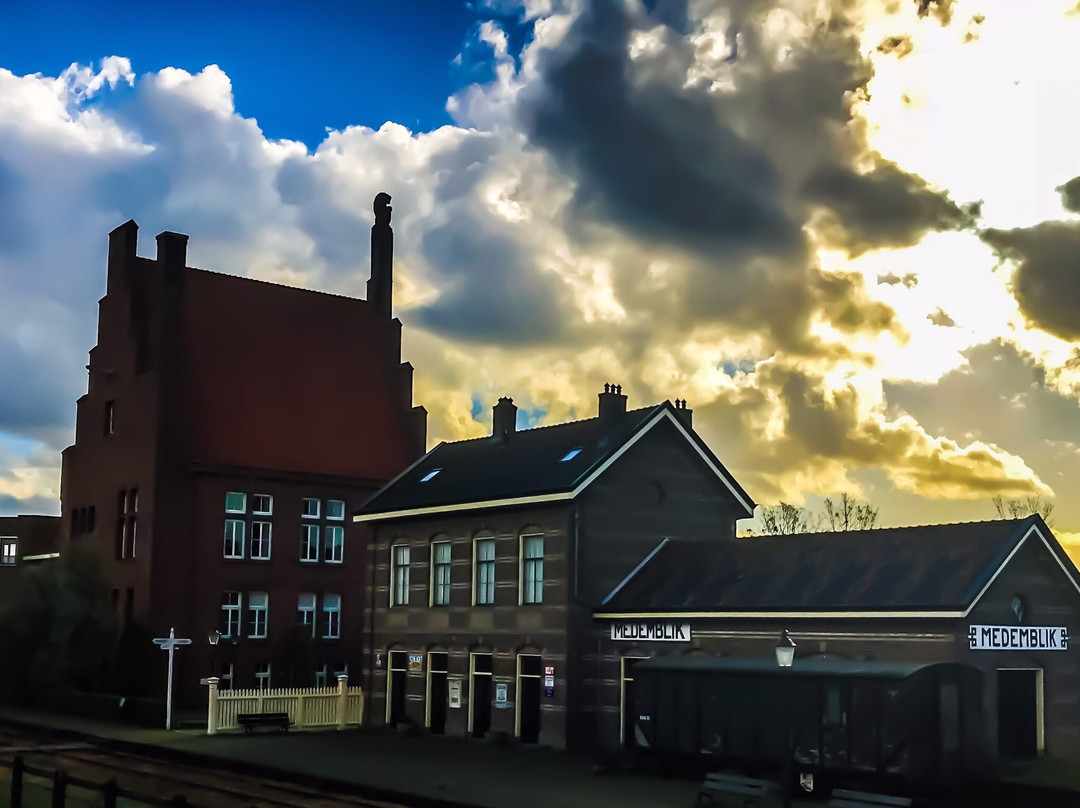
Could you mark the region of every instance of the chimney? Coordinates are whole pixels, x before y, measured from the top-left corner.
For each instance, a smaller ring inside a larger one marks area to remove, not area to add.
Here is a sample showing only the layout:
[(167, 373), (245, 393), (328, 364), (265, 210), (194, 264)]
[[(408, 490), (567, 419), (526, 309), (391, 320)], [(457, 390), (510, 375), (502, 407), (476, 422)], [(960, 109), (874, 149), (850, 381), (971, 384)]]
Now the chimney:
[(687, 429), (693, 429), (692, 420), (693, 410), (687, 408), (687, 403), (685, 399), (676, 399), (674, 402), (674, 408), (679, 419)]
[(517, 408), (513, 403), (511, 398), (501, 397), (493, 408), (493, 436), (502, 438), (506, 438), (516, 431), (516, 420)]
[(371, 274), (367, 284), (367, 300), (381, 316), (389, 320), (392, 316), (393, 251), (393, 231), (390, 225), (392, 207), (390, 206), (391, 196), (383, 191), (375, 196), (373, 204), (375, 219), (371, 232)]
[(107, 293), (117, 290), (128, 281), (128, 275), (134, 263), (136, 256), (138, 232), (138, 226), (133, 219), (128, 221), (112, 230), (109, 235), (107, 282)]
[(617, 420), (627, 412), (627, 397), (621, 393), (621, 385), (617, 385), (605, 383), (604, 392), (599, 394), (598, 414), (601, 421), (605, 422)]
[(166, 231), (156, 235), (157, 249), (156, 261), (164, 266), (167, 279), (172, 272), (180, 273), (186, 266), (186, 255), (188, 239), (187, 235)]

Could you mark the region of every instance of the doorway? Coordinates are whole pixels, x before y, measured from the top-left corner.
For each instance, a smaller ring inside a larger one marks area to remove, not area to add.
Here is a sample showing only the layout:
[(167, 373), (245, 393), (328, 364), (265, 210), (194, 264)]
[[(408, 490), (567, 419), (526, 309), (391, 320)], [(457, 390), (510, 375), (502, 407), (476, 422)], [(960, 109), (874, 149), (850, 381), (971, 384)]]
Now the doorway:
[(1043, 704), (1043, 671), (1039, 669), (999, 669), (997, 673), (998, 729), (999, 756), (1011, 760), (1027, 760), (1035, 758), (1044, 747)]
[(532, 744), (538, 743), (541, 720), (541, 692), (542, 660), (539, 654), (519, 654), (517, 658), (516, 706), (517, 734), (520, 742)]
[(431, 651), (428, 655), (427, 708), (427, 726), (433, 734), (444, 734), (447, 716), (448, 696), (447, 678), (448, 666), (448, 652)]
[(391, 727), (395, 727), (406, 718), (405, 710), (408, 664), (408, 654), (404, 651), (390, 651), (388, 663), (386, 724)]
[(469, 726), (470, 735), (475, 738), (483, 738), (491, 727), (492, 709), (492, 689), (493, 657), (491, 653), (472, 653), (470, 657)]
[(637, 747), (635, 724), (636, 713), (635, 705), (633, 666), (646, 658), (623, 656), (620, 661), (621, 698), (620, 717), (620, 740), (623, 748), (630, 752)]

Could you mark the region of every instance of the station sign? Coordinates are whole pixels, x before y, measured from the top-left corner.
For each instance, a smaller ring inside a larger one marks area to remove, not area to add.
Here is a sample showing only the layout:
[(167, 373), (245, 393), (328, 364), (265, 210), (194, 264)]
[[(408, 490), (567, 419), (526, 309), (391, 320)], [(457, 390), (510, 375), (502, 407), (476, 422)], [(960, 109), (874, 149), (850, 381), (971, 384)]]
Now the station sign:
[(977, 625), (970, 625), (968, 630), (969, 650), (1028, 650), (1057, 651), (1068, 650), (1068, 633), (1066, 627), (1036, 627)]
[(680, 623), (673, 621), (615, 621), (610, 624), (610, 638), (615, 641), (648, 641), (691, 642), (691, 637), (690, 623)]

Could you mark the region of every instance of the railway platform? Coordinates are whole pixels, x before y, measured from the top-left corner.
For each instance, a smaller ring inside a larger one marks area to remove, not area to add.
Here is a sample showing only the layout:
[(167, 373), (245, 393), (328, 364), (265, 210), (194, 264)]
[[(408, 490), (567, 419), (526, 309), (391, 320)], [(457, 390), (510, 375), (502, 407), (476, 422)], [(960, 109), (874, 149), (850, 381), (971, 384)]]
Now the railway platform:
[(401, 804), (475, 806), (479, 808), (575, 808), (685, 808), (694, 804), (699, 782), (651, 777), (629, 772), (594, 773), (592, 761), (555, 751), (514, 746), (503, 747), (468, 739), (402, 735), (392, 732), (361, 729), (245, 734), (223, 733), (208, 737), (204, 731), (147, 729), (16, 706), (0, 705), (0, 726), (47, 729), (58, 738), (104, 744), (189, 764), (204, 760), (208, 766), (229, 768), (248, 775), (264, 772), (267, 777), (289, 780), (330, 790), (366, 790), (370, 795)]

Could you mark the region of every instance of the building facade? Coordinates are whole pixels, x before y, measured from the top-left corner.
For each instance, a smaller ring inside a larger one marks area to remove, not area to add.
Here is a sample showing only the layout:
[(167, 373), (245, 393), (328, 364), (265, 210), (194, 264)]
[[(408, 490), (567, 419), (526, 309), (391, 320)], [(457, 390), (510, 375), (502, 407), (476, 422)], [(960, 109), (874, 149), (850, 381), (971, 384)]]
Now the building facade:
[(59, 557), (61, 530), (61, 521), (59, 517), (35, 515), (0, 517), (0, 604), (4, 601), (16, 571), (22, 566), (54, 560)]
[(596, 418), (526, 431), (516, 431), (516, 409), (508, 398), (495, 405), (491, 437), (440, 445), (373, 498), (353, 519), (371, 525), (373, 560), (368, 588), (370, 722), (375, 725), (411, 723), (437, 733), (478, 737), (499, 733), (557, 748), (590, 746), (598, 701), (579, 639), (590, 633), (593, 609), (653, 550), (657, 533), (690, 541), (714, 541), (717, 530), (733, 539), (735, 520), (753, 513), (753, 504), (692, 429), (691, 412), (679, 401), (627, 412), (622, 391), (610, 385), (600, 396)]
[[(88, 393), (78, 400), (75, 443), (63, 452), (62, 505), (66, 541), (94, 543), (103, 559), (114, 605), (127, 622), (154, 636), (167, 636), (170, 628), (195, 642), (176, 656), (180, 698), (199, 702), (198, 678), (218, 674), (225, 686), (250, 687), (322, 678), (358, 665), (352, 640), (361, 635), (361, 602), (366, 558), (346, 515), (425, 451), (426, 411), (412, 405), (412, 367), (400, 359), (401, 323), (391, 315), (392, 255), (389, 196), (379, 194), (372, 234), (372, 279), (368, 284), (369, 302), (187, 267), (187, 235), (160, 233), (155, 260), (137, 256), (137, 225), (131, 220), (110, 233), (107, 290), (99, 305), (98, 340), (90, 353)], [(222, 636), (215, 647), (208, 641), (216, 630)], [(307, 656), (303, 671), (289, 669)]]

